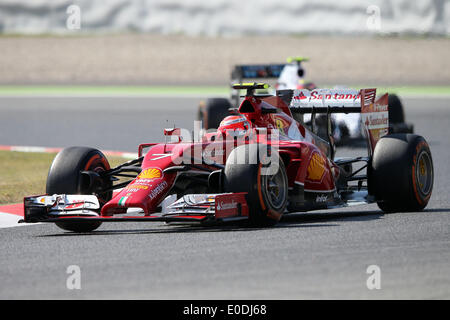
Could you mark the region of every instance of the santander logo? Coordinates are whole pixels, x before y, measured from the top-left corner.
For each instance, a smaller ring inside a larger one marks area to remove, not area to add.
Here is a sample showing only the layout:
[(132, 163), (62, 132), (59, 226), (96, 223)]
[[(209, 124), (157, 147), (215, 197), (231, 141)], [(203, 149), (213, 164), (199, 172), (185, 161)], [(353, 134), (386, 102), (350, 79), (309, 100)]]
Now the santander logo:
[(302, 93), (304, 92), (300, 92), (300, 94), (296, 96), (295, 96), (292, 98), (298, 100), (307, 99), (307, 97)]
[(217, 205), (217, 210), (226, 210), (233, 209), (237, 207), (237, 203), (233, 200), (232, 201), (228, 203), (220, 202)]
[(308, 99), (308, 98), (312, 100), (316, 99), (324, 99), (328, 100), (332, 99), (337, 100), (351, 100), (360, 99), (362, 95), (358, 94), (346, 93), (347, 92), (339, 93), (332, 93), (322, 94), (316, 91), (311, 91), (311, 95), (309, 97), (304, 95), (302, 90), (300, 93), (292, 98), (295, 100), (299, 100)]

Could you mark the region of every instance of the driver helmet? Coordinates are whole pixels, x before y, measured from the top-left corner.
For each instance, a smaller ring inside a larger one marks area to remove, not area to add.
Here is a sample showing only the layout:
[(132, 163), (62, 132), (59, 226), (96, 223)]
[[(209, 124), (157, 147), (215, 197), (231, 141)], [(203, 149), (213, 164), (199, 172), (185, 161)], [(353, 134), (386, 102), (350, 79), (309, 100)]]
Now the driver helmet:
[(228, 116), (222, 120), (219, 126), (218, 131), (222, 133), (230, 133), (230, 131), (234, 131), (234, 135), (236, 135), (241, 136), (246, 134), (250, 128), (250, 123), (244, 116), (238, 115), (230, 115), (232, 116)]

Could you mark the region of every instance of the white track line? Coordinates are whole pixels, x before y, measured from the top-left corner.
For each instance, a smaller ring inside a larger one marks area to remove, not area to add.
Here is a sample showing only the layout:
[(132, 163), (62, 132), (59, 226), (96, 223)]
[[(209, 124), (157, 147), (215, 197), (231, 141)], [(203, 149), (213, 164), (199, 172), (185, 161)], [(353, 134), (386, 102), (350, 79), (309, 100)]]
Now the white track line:
[(18, 223), (19, 219), (20, 220), (24, 218), (18, 215), (8, 213), (0, 212), (0, 228), (8, 228), (22, 226), (27, 226), (37, 224), (35, 223)]

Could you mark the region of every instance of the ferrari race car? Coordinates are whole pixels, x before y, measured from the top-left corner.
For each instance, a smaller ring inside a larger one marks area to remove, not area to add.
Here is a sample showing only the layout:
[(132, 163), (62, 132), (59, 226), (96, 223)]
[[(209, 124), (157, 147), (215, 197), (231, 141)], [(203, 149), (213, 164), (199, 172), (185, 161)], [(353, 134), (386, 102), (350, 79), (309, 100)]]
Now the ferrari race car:
[[(277, 90), (292, 89), (306, 89), (313, 90), (318, 87), (312, 82), (305, 81), (305, 70), (302, 63), (310, 60), (305, 57), (289, 57), (286, 64), (248, 65), (238, 65), (234, 67), (231, 74), (232, 84), (241, 82), (244, 79), (266, 79), (277, 78), (275, 87)], [(204, 129), (217, 128), (224, 117), (235, 111), (240, 102), (239, 91), (235, 89), (231, 91), (231, 99), (221, 98), (211, 98), (200, 102), (196, 119), (202, 121)], [(333, 138), (337, 144), (353, 144), (364, 140), (360, 116), (359, 112), (351, 115), (333, 114), (331, 118)], [(388, 98), (389, 110), (389, 133), (413, 133), (413, 125), (405, 122), (405, 118), (403, 106), (399, 97), (394, 94), (389, 94)], [(326, 139), (326, 117), (320, 115), (316, 120), (318, 129), (317, 134), (321, 137)], [(310, 124), (310, 115), (305, 115), (304, 123)], [(335, 87), (345, 89), (340, 86)]]
[[(385, 212), (420, 211), (428, 204), (433, 188), (433, 162), (429, 146), (423, 137), (412, 134), (388, 134), (388, 94), (376, 99), (376, 89), (351, 90), (347, 89), (280, 90), (273, 94), (255, 95), (256, 90), (269, 88), (265, 83), (236, 84), (233, 89), (246, 90), (246, 94), (236, 113), (224, 119), (218, 129), (192, 138), (189, 131), (179, 128), (165, 129), (166, 142), (141, 144), (138, 149), (138, 157), (112, 169), (100, 150), (84, 147), (68, 147), (57, 154), (49, 170), (45, 195), (24, 197), (24, 222), (50, 222), (65, 230), (77, 232), (91, 232), (104, 222), (153, 221), (196, 223), (207, 225), (229, 221), (240, 221), (249, 226), (270, 226), (276, 224), (286, 213), (335, 208), (361, 204), (376, 203)], [(367, 142), (368, 155), (354, 158), (335, 158), (333, 141), (330, 129), (331, 115), (337, 113), (347, 114), (360, 113)], [(328, 120), (328, 139), (324, 140), (315, 134), (315, 116), (324, 113)], [(311, 113), (312, 131), (295, 119)]]

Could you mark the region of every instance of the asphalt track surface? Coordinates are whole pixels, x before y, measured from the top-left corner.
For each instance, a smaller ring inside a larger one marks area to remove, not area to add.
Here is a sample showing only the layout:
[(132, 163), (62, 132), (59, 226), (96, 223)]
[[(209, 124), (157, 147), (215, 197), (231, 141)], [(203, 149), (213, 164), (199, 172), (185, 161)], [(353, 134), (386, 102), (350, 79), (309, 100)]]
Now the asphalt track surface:
[[(267, 229), (250, 229), (233, 226), (206, 228), (171, 226), (160, 223), (105, 223), (97, 231), (90, 234), (72, 234), (46, 224), (0, 229), (0, 299), (450, 299), (450, 203), (449, 199), (450, 159), (450, 98), (424, 99), (404, 99), (408, 121), (415, 123), (415, 132), (425, 136), (431, 147), (435, 170), (435, 183), (432, 197), (426, 211), (385, 215), (375, 205), (288, 215), (275, 227)], [(167, 127), (166, 119), (180, 127), (191, 128), (198, 99), (130, 98), (0, 98), (0, 144), (60, 147), (72, 145), (86, 145), (112, 150), (135, 151), (139, 142), (162, 141), (162, 128)], [(370, 275), (366, 272), (369, 265), (378, 265), (381, 272), (381, 289), (369, 290), (366, 283)], [(69, 276), (66, 269), (72, 265), (79, 266), (81, 273), (81, 289), (68, 289), (66, 283)], [(338, 156), (362, 154), (364, 149), (345, 149), (339, 151)]]

